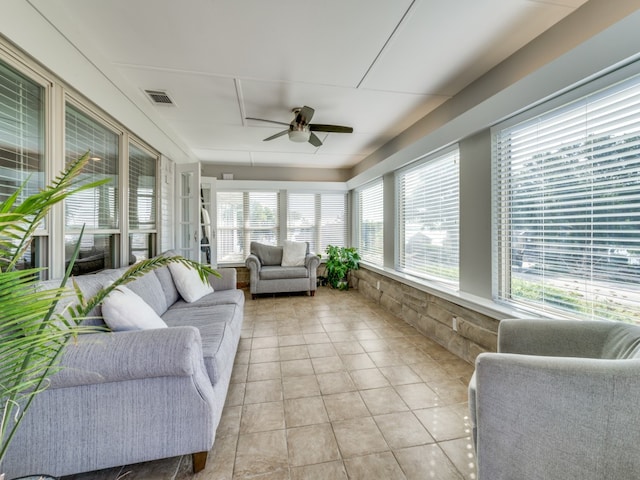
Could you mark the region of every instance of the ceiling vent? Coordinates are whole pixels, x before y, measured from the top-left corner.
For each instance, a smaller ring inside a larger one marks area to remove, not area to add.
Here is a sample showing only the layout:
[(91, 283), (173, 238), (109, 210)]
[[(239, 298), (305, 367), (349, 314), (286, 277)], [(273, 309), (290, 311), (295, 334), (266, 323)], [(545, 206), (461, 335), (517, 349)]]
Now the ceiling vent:
[(170, 106), (174, 106), (174, 103), (166, 91), (154, 90), (145, 90), (145, 92), (152, 102), (157, 105)]

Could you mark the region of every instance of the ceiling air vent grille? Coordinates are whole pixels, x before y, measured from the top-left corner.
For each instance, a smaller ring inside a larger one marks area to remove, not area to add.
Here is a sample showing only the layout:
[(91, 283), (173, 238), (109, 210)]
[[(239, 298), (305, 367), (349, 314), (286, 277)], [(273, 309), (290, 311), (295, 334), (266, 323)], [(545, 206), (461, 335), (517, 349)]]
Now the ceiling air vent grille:
[(145, 92), (154, 104), (167, 106), (171, 106), (175, 105), (174, 103), (166, 91), (152, 90), (145, 90)]

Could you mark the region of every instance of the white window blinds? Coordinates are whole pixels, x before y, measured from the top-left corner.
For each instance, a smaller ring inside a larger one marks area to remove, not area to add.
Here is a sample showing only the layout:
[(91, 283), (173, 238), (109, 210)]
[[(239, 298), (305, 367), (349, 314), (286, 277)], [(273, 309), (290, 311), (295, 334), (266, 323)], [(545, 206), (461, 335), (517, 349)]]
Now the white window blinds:
[(327, 245), (342, 246), (347, 246), (348, 234), (348, 218), (347, 195), (340, 193), (326, 193), (320, 195), (320, 218), (319, 222), (320, 228), (320, 242), (316, 252), (319, 253), (325, 253)]
[(156, 230), (156, 184), (157, 158), (134, 145), (130, 143), (129, 150), (129, 226), (130, 230)]
[(87, 183), (108, 178), (109, 182), (100, 186), (74, 194), (65, 201), (66, 226), (68, 230), (78, 230), (84, 225), (91, 230), (115, 229), (119, 226), (118, 201), (118, 135), (71, 105), (67, 105), (66, 112), (65, 135), (65, 155), (67, 163), (75, 160), (90, 150), (91, 160), (84, 169), (80, 178)]
[(382, 178), (362, 188), (357, 190), (358, 204), (358, 223), (359, 239), (358, 248), (361, 259), (365, 262), (379, 266), (383, 266), (383, 236), (384, 232), (383, 217), (383, 185)]
[(279, 240), (278, 231), (279, 227), (278, 206), (279, 197), (278, 192), (261, 192), (223, 191), (217, 193), (217, 245), (218, 263), (243, 263), (248, 254), (251, 241), (274, 245), (278, 244)]
[(25, 77), (0, 61), (0, 201), (4, 201), (11, 195), (29, 178), (29, 182), (22, 194), (22, 199), (40, 190), (44, 185), (44, 144), (45, 140), (44, 117), (44, 88)]
[(310, 242), (310, 251), (322, 254), (326, 249), (327, 245), (346, 246), (347, 228), (346, 214), (347, 210), (347, 197), (345, 193), (289, 193), (287, 204), (287, 238), (291, 240)]
[(316, 208), (316, 195), (312, 193), (289, 193), (287, 199), (287, 239), (295, 241), (308, 242), (310, 251), (317, 252), (317, 244), (316, 240), (318, 231), (317, 220), (319, 213)]
[(217, 212), (217, 259), (218, 263), (230, 263), (243, 262), (245, 258), (244, 251), (244, 231), (243, 192), (218, 192), (216, 204)]
[(249, 242), (254, 241), (266, 244), (277, 245), (279, 241), (278, 229), (279, 227), (279, 194), (276, 192), (246, 192), (246, 196), (248, 205), (248, 215), (246, 218), (246, 226)]
[(587, 318), (606, 318), (637, 323), (640, 316), (640, 165), (640, 79), (636, 77), (558, 109), (516, 125), (503, 128), (494, 133), (495, 163), (494, 174), (497, 244), (500, 269), (498, 297), (505, 301), (542, 309), (557, 309)]
[(457, 285), (459, 273), (459, 154), (457, 149), (398, 172), (396, 176), (396, 188), (398, 200), (398, 269), (418, 277), (433, 279)]

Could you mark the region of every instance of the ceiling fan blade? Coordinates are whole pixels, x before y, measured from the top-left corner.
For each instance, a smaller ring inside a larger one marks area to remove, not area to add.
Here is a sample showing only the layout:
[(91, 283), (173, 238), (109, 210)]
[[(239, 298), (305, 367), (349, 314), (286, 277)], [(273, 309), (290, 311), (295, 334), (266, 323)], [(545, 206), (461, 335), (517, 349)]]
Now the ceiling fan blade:
[(269, 137), (264, 139), (263, 141), (269, 141), (284, 135), (288, 133), (290, 131), (288, 130), (284, 130)]
[(313, 108), (307, 106), (303, 106), (300, 110), (296, 116), (296, 123), (301, 123), (308, 124), (313, 116), (315, 111)]
[(351, 127), (334, 125), (320, 124), (310, 124), (308, 128), (312, 131), (328, 132), (337, 133), (353, 133), (353, 128)]
[(310, 132), (309, 143), (311, 143), (313, 146), (318, 147), (322, 145), (322, 142), (317, 135), (316, 135), (312, 132)]
[(288, 126), (290, 124), (288, 123), (264, 119), (251, 117), (245, 117), (246, 120), (252, 120), (266, 122), (271, 123)]

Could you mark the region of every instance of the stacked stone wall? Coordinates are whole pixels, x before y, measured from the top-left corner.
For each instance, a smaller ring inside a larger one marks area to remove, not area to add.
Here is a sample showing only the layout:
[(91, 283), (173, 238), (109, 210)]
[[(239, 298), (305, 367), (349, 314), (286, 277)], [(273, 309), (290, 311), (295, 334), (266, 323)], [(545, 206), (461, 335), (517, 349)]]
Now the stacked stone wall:
[[(378, 304), (386, 310), (403, 319), (429, 338), (437, 342), (461, 358), (471, 363), (475, 363), (475, 359), (481, 352), (496, 352), (498, 320), (398, 281), (364, 268), (360, 269), (351, 273), (351, 283), (362, 295)], [(453, 317), (457, 320), (457, 331), (453, 327)]]

